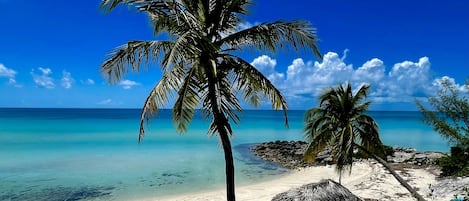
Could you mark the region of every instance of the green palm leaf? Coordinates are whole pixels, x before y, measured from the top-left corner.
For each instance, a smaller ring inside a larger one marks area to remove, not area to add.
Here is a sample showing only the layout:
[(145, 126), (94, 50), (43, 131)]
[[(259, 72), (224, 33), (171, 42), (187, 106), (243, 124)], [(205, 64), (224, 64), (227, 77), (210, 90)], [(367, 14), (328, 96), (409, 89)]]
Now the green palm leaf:
[(311, 50), (317, 57), (322, 58), (316, 45), (317, 39), (315, 29), (311, 28), (309, 23), (301, 21), (279, 21), (271, 23), (266, 23), (241, 31), (237, 32), (236, 28), (242, 20), (241, 16), (247, 13), (246, 8), (250, 1), (245, 0), (103, 0), (100, 7), (108, 13), (119, 5), (128, 5), (149, 16), (156, 37), (164, 38), (164, 41), (131, 41), (127, 44), (117, 48), (101, 66), (101, 70), (110, 83), (117, 83), (129, 71), (139, 72), (142, 65), (148, 67), (150, 63), (157, 62), (162, 70), (162, 77), (150, 92), (144, 103), (141, 115), (139, 141), (143, 138), (145, 130), (145, 124), (152, 116), (156, 114), (158, 109), (171, 101), (169, 97), (175, 95), (173, 110), (173, 118), (177, 131), (182, 133), (187, 131), (190, 123), (195, 114), (196, 109), (200, 109), (204, 117), (211, 121), (208, 130), (209, 135), (217, 135), (224, 149), (227, 175), (227, 197), (229, 201), (234, 201), (234, 172), (232, 151), (229, 137), (233, 135), (232, 123), (236, 124), (240, 121), (238, 115), (241, 111), (240, 98), (254, 106), (260, 106), (262, 99), (268, 99), (274, 109), (283, 109), (286, 125), (288, 125), (286, 100), (280, 92), (265, 76), (249, 63), (232, 53), (243, 48), (276, 52), (280, 49), (292, 48), (296, 50), (304, 49)]

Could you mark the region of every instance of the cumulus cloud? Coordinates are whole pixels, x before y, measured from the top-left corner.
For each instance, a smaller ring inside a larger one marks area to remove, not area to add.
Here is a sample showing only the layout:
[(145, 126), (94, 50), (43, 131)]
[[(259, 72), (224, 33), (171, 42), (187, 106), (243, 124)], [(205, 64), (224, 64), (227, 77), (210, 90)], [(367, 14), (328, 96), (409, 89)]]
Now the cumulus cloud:
[(469, 84), (461, 84), (461, 85), (455, 82), (455, 79), (447, 76), (442, 76), (444, 77), (437, 78), (433, 80), (432, 84), (435, 88), (440, 89), (442, 89), (443, 85), (443, 83), (445, 83), (450, 87), (457, 90), (462, 93), (469, 93)]
[(130, 89), (135, 86), (141, 85), (140, 83), (130, 80), (122, 80), (118, 85), (122, 86), (125, 89)]
[(385, 74), (385, 69), (384, 62), (377, 58), (373, 58), (373, 59), (366, 61), (362, 66), (358, 68), (354, 71), (352, 76), (352, 80), (356, 82), (369, 83), (376, 83), (384, 78)]
[(31, 72), (32, 78), (33, 76), (33, 81), (35, 82), (36, 86), (50, 89), (55, 88), (55, 84), (53, 78), (50, 77), (51, 73), (52, 75), (52, 71), (50, 68), (46, 68), (38, 67), (40, 68), (36, 69), (40, 71), (40, 74), (36, 74), (35, 70), (33, 69)]
[(429, 57), (422, 57), (415, 61), (405, 61), (394, 64), (391, 69), (387, 72), (385, 63), (378, 58), (372, 58), (355, 69), (352, 64), (345, 63), (347, 49), (341, 58), (336, 52), (327, 52), (324, 56), (323, 60), (319, 62), (305, 61), (301, 58), (296, 59), (286, 68), (286, 72), (282, 72), (276, 69), (276, 60), (265, 55), (263, 55), (253, 60), (251, 64), (255, 66), (260, 70), (289, 98), (290, 102), (300, 100), (316, 97), (324, 88), (338, 85), (346, 82), (350, 82), (356, 87), (361, 85), (367, 83), (372, 85), (370, 96), (372, 101), (381, 102), (413, 102), (414, 97), (424, 97), (433, 95), (442, 79), (448, 80), (461, 90), (468, 90), (466, 85), (458, 85), (452, 78), (446, 77), (432, 79), (431, 74), (431, 65)]
[(72, 78), (71, 73), (64, 70), (62, 73), (63, 75), (61, 81), (61, 85), (66, 89), (67, 89), (71, 88), (73, 83), (74, 83), (74, 79)]
[(275, 59), (273, 59), (266, 55), (263, 55), (255, 59), (250, 64), (254, 66), (265, 75), (267, 75), (267, 78), (273, 82), (275, 84), (280, 81), (283, 80), (285, 75), (283, 73), (279, 73), (275, 71), (275, 67), (277, 63)]

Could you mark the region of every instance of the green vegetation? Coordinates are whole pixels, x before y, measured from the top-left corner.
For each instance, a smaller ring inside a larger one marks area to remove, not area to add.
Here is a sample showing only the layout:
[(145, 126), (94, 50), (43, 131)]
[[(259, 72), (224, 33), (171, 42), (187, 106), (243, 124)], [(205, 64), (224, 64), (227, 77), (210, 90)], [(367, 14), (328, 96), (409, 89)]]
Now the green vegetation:
[(320, 151), (327, 147), (330, 147), (336, 164), (336, 170), (341, 174), (345, 170), (351, 171), (353, 162), (354, 150), (357, 148), (378, 161), (415, 197), (419, 200), (424, 200), (421, 195), (397, 174), (379, 155), (384, 156), (385, 152), (384, 147), (379, 137), (378, 125), (371, 116), (364, 114), (372, 102), (362, 102), (367, 96), (367, 92), (371, 85), (362, 85), (354, 94), (350, 82), (345, 86), (340, 85), (336, 88), (331, 88), (324, 91), (320, 96), (320, 103), (319, 107), (310, 109), (305, 113), (305, 129), (304, 127), (305, 136), (310, 143), (305, 153), (305, 160), (312, 161)]
[(285, 99), (278, 89), (259, 71), (247, 61), (236, 55), (239, 50), (245, 49), (257, 51), (266, 51), (274, 53), (281, 49), (293, 48), (297, 51), (303, 49), (310, 51), (320, 58), (321, 56), (316, 44), (317, 39), (315, 31), (308, 22), (300, 21), (279, 21), (260, 24), (244, 30), (237, 30), (243, 15), (247, 14), (246, 7), (251, 3), (247, 0), (197, 0), (103, 0), (100, 7), (108, 13), (120, 4), (136, 7), (138, 11), (148, 15), (154, 30), (155, 38), (164, 38), (163, 40), (143, 41), (130, 41), (126, 44), (118, 47), (102, 65), (101, 70), (110, 83), (118, 83), (128, 71), (140, 72), (141, 66), (148, 68), (149, 64), (155, 62), (159, 63), (163, 75), (150, 92), (144, 103), (141, 115), (139, 142), (143, 139), (146, 121), (156, 114), (159, 108), (173, 100), (168, 97), (175, 97), (175, 102), (173, 108), (173, 120), (178, 132), (185, 132), (194, 115), (196, 109), (200, 108), (205, 117), (211, 121), (208, 131), (209, 135), (218, 135), (225, 155), (227, 194), (227, 200), (235, 201), (234, 168), (230, 137), (233, 133), (231, 123), (240, 122), (236, 112), (242, 110), (238, 98), (244, 99), (247, 103), (256, 107), (260, 105), (263, 98), (268, 99), (272, 105), (273, 109), (284, 109), (285, 123), (288, 124), (286, 114), (287, 104)]
[(441, 175), (444, 176), (469, 176), (469, 149), (465, 150), (459, 147), (451, 147), (451, 155), (449, 156), (444, 157), (440, 158), (437, 160), (437, 164), (441, 167), (442, 172)]
[[(467, 92), (469, 91), (469, 79), (467, 80), (465, 85), (460, 87), (456, 86), (448, 79), (442, 79), (441, 83), (441, 87), (436, 96), (428, 98), (429, 105), (432, 106), (430, 110), (424, 107), (424, 106), (418, 99), (416, 102), (424, 117), (423, 121), (430, 126), (443, 137), (447, 139), (454, 147), (451, 148), (451, 155), (438, 160), (438, 164), (442, 169), (442, 176), (449, 176), (453, 175), (458, 176), (469, 176), (469, 101)], [(466, 94), (464, 95), (460, 93), (466, 90)]]

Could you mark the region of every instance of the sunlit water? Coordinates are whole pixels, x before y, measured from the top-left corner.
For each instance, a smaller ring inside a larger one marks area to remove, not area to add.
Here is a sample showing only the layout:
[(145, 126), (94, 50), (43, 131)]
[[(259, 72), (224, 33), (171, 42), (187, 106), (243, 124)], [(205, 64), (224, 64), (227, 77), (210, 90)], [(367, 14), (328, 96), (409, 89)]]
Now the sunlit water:
[[(209, 138), (207, 134), (208, 123), (197, 114), (187, 133), (178, 135), (173, 127), (170, 110), (162, 110), (157, 118), (152, 120), (142, 144), (137, 143), (140, 110), (136, 109), (0, 109), (0, 200), (125, 200), (161, 196), (220, 188), (224, 186), (224, 155), (216, 136)], [(285, 170), (275, 165), (263, 162), (252, 155), (248, 149), (252, 144), (275, 140), (303, 140), (302, 128), (304, 111), (289, 111), (290, 128), (285, 128), (282, 112), (260, 111), (246, 111), (241, 114), (241, 123), (234, 127), (235, 134), (232, 139), (234, 149), (237, 185), (242, 185), (269, 179), (282, 174)], [(384, 143), (392, 146), (413, 147), (423, 151), (431, 150), (447, 152), (450, 145), (429, 127), (421, 122), (421, 115), (417, 112), (370, 112), (381, 127), (381, 137)]]

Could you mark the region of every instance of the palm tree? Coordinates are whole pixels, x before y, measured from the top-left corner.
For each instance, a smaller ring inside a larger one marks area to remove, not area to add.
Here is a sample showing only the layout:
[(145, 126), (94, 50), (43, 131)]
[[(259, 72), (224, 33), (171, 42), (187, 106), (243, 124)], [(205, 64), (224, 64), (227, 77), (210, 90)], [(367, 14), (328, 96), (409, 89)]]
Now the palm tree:
[(218, 135), (225, 155), (227, 200), (235, 201), (234, 168), (230, 137), (233, 133), (230, 122), (236, 124), (239, 120), (237, 113), (241, 108), (239, 98), (243, 98), (249, 105), (259, 106), (263, 98), (268, 99), (272, 105), (273, 109), (283, 109), (285, 118), (285, 123), (288, 127), (288, 120), (286, 114), (287, 104), (285, 99), (278, 89), (259, 71), (247, 61), (236, 55), (242, 49), (247, 48), (251, 50), (276, 52), (280, 49), (294, 48), (297, 52), (302, 49), (310, 51), (320, 58), (320, 54), (316, 44), (317, 39), (315, 31), (308, 22), (300, 21), (278, 21), (260, 24), (244, 30), (236, 30), (243, 17), (247, 12), (246, 7), (250, 2), (247, 0), (103, 0), (100, 7), (108, 12), (120, 4), (125, 4), (136, 7), (138, 11), (145, 13), (149, 16), (156, 35), (166, 39), (149, 41), (130, 41), (126, 44), (117, 48), (101, 66), (101, 70), (110, 83), (118, 83), (128, 70), (139, 72), (141, 64), (148, 68), (150, 62), (159, 62), (162, 72), (162, 77), (150, 92), (144, 103), (141, 114), (139, 142), (143, 139), (145, 128), (145, 122), (157, 113), (158, 109), (170, 101), (169, 96), (175, 94), (175, 100), (173, 108), (173, 120), (178, 132), (185, 132), (194, 115), (196, 109), (200, 108), (205, 117), (211, 121), (208, 131), (209, 135)]
[(336, 88), (331, 88), (323, 92), (319, 97), (320, 103), (319, 107), (310, 109), (305, 113), (305, 129), (304, 127), (305, 136), (310, 143), (305, 153), (305, 159), (308, 161), (313, 161), (318, 153), (328, 147), (332, 149), (332, 153), (336, 164), (336, 169), (341, 176), (343, 171), (347, 170), (351, 171), (353, 161), (354, 149), (358, 148), (382, 164), (413, 196), (419, 200), (424, 200), (421, 195), (397, 174), (379, 155), (384, 155), (383, 145), (379, 137), (378, 125), (371, 116), (365, 114), (371, 103), (370, 101), (362, 102), (367, 96), (367, 92), (371, 85), (362, 85), (354, 94), (350, 82), (346, 86), (340, 85)]

